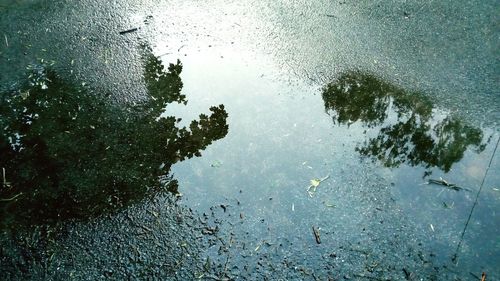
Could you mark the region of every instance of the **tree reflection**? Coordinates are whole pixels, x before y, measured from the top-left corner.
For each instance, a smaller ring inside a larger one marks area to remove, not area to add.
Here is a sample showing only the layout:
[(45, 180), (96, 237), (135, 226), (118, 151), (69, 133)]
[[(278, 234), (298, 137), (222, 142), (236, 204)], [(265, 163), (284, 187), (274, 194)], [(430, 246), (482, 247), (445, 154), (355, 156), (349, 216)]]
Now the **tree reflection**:
[(182, 70), (182, 63), (170, 64), (166, 70), (158, 58), (146, 49), (144, 78), (147, 88), (148, 99), (136, 105), (112, 105), (106, 102), (105, 95), (96, 95), (80, 84), (65, 80), (45, 65), (30, 66), (27, 81), (17, 89), (0, 93), (0, 174), (2, 178), (0, 197), (1, 225), (5, 226), (14, 223), (39, 223), (67, 218), (84, 218), (126, 206), (158, 191), (168, 189), (176, 191), (176, 181), (169, 181), (168, 171), (173, 163), (196, 156), (215, 140), (223, 138), (228, 133), (227, 114), (223, 105), (210, 107), (211, 115), (202, 114), (186, 128), (177, 127), (179, 120), (172, 116), (159, 118), (166, 106), (172, 102), (187, 103), (186, 97), (181, 92), (183, 85), (179, 76)]
[(357, 72), (350, 72), (343, 75), (336, 81), (327, 85), (323, 90), (322, 95), (327, 113), (332, 117), (334, 123), (351, 125), (352, 123), (359, 122), (364, 126), (381, 129), (376, 137), (368, 139), (365, 145), (355, 148), (361, 155), (373, 157), (388, 167), (396, 167), (404, 163), (414, 166), (422, 165), (428, 168), (437, 167), (448, 173), (453, 164), (462, 158), (467, 147), (472, 146), (478, 151), (482, 151), (485, 145), (481, 143), (484, 135), (481, 130), (466, 124), (456, 117), (452, 116), (440, 117), (437, 111), (433, 110), (433, 105), (427, 97), (415, 92), (408, 92), (368, 74)]

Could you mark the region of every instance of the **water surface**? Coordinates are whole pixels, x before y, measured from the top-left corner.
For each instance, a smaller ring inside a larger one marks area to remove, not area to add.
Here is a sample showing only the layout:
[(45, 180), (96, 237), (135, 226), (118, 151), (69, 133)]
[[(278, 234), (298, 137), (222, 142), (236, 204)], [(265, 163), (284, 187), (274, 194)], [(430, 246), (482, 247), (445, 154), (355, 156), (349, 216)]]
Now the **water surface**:
[[(184, 241), (178, 234), (168, 238), (168, 231), (188, 231), (189, 227), (170, 217), (172, 210), (161, 199), (144, 202), (127, 211), (95, 221), (69, 224), (69, 234), (55, 241), (57, 252), (45, 270), (30, 264), (32, 276), (121, 277), (131, 274), (147, 274), (144, 268), (155, 268), (153, 276), (166, 278), (273, 279), (324, 279), (469, 280), (485, 271), (492, 280), (499, 275), (498, 213), (500, 156), (495, 151), (498, 140), (499, 97), (498, 88), (498, 20), (494, 1), (461, 2), (402, 1), (249, 1), (133, 1), (125, 3), (102, 3), (88, 0), (75, 3), (64, 1), (10, 1), (0, 7), (3, 42), (0, 46), (0, 89), (7, 91), (19, 87), (27, 66), (42, 59), (55, 61), (53, 68), (63, 77), (88, 84), (91, 93), (112, 93), (109, 102), (117, 105), (142, 103), (148, 93), (139, 45), (147, 43), (163, 65), (182, 62), (182, 92), (188, 103), (167, 106), (163, 115), (181, 118), (177, 126), (187, 126), (215, 105), (223, 104), (227, 114), (228, 134), (204, 148), (201, 157), (175, 163), (170, 171), (183, 198), (177, 203), (191, 209), (200, 220), (185, 219), (197, 232), (216, 239)], [(164, 249), (187, 249), (178, 258), (186, 263), (174, 263), (155, 249), (158, 242)], [(142, 222), (150, 230), (140, 230), (147, 239), (132, 238), (126, 230)], [(123, 243), (130, 245), (134, 258), (124, 257)], [(162, 276), (161, 261), (175, 268)], [(95, 259), (102, 261), (103, 267), (91, 268)], [(72, 265), (69, 260), (82, 262), (79, 266)]]

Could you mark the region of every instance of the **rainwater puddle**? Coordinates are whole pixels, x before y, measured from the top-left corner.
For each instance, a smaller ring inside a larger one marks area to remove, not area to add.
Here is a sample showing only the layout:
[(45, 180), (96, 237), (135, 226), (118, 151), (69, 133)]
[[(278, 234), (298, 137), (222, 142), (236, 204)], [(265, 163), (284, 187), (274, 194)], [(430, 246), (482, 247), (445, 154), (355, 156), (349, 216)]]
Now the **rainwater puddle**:
[[(494, 158), (469, 224), (465, 227), (499, 136), (491, 129), (468, 123), (447, 110), (435, 107), (429, 97), (417, 92), (406, 91), (381, 80), (374, 75), (358, 72), (345, 73), (330, 85), (313, 85), (281, 76), (279, 68), (263, 57), (227, 49), (213, 48), (207, 51), (194, 52), (182, 59), (184, 91), (191, 98), (187, 105), (167, 108), (167, 113), (182, 117), (187, 123), (210, 104), (223, 103), (228, 112), (229, 134), (205, 150), (202, 157), (179, 163), (172, 170), (184, 196), (182, 202), (202, 213), (216, 212), (228, 221), (222, 227), (222, 237), (226, 236), (231, 265), (238, 269), (234, 274), (241, 276), (256, 276), (247, 269), (255, 266), (258, 272), (271, 271), (269, 264), (307, 276), (382, 276), (397, 274), (403, 278), (407, 272), (413, 276), (461, 276), (484, 271), (494, 273), (498, 250), (496, 235), (498, 203), (498, 155)], [(314, 228), (321, 231), (321, 244), (317, 244)], [(370, 269), (375, 261), (380, 264), (380, 271)], [(164, 62), (173, 61), (175, 56), (162, 56)], [(216, 260), (219, 255), (209, 251), (211, 258)], [(489, 257), (478, 261), (477, 255)], [(434, 179), (439, 184), (428, 184)]]
[[(141, 103), (149, 92), (139, 45), (149, 42), (165, 67), (179, 60), (183, 67), (175, 96), (185, 95), (188, 104), (170, 103), (162, 115), (182, 118), (167, 126), (172, 132), (212, 114), (210, 108), (218, 106), (222, 122), (216, 122), (191, 138), (166, 137), (168, 146), (157, 140), (163, 127), (130, 124), (126, 115), (113, 115), (108, 119), (119, 124), (113, 130), (107, 121), (95, 126), (106, 141), (84, 153), (93, 171), (77, 178), (82, 187), (111, 184), (97, 176), (103, 169), (91, 163), (104, 163), (120, 178), (132, 178), (133, 201), (140, 203), (123, 212), (87, 222), (75, 222), (36, 259), (25, 258), (13, 251), (13, 280), (27, 262), (31, 276), (82, 276), (86, 278), (155, 277), (243, 280), (338, 280), (479, 280), (482, 272), (488, 273), (488, 280), (499, 279), (499, 204), (498, 108), (495, 18), (491, 1), (474, 3), (403, 1), (339, 1), (203, 1), (129, 1), (125, 2), (79, 1), (5, 1), (0, 1), (5, 29), (0, 35), (1, 91), (18, 86), (26, 67), (42, 59), (57, 61), (54, 66), (63, 82), (70, 76), (91, 86), (76, 88), (104, 94), (110, 91), (117, 105)], [(171, 167), (169, 174), (183, 196), (173, 208), (173, 199), (144, 201), (135, 187), (143, 176), (155, 182), (158, 167)], [(38, 229), (21, 241), (20, 250), (36, 248)], [(115, 158), (101, 157), (107, 153), (109, 136), (115, 136)], [(95, 129), (83, 121), (79, 130), (93, 137)], [(129, 139), (136, 139), (134, 153), (127, 153)], [(80, 149), (68, 141), (66, 152)], [(213, 237), (205, 245), (200, 236)], [(129, 132), (124, 139), (116, 128)], [(154, 107), (155, 119), (162, 108)], [(104, 264), (96, 269), (96, 259)], [(55, 130), (51, 136), (61, 138)]]

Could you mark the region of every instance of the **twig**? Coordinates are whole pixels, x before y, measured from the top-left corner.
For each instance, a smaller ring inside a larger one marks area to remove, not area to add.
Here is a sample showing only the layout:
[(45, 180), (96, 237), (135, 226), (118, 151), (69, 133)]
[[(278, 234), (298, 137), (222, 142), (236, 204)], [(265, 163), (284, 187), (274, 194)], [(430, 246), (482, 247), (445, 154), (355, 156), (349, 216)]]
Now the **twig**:
[(7, 185), (6, 177), (5, 168), (2, 167), (3, 182), (3, 187), (6, 187)]
[(9, 47), (8, 39), (6, 34), (4, 34), (5, 41), (6, 47)]
[(188, 46), (184, 44), (185, 45), (181, 45), (178, 49), (178, 51), (179, 53), (182, 48)]
[(441, 178), (439, 180), (431, 179), (429, 179), (427, 183), (430, 184), (442, 185), (443, 186), (448, 187), (448, 188), (456, 191), (465, 190), (470, 192), (472, 190), (458, 186), (455, 184), (449, 183), (445, 180)]
[(469, 272), (469, 274), (475, 278), (477, 280), (481, 280), (481, 278), (472, 272)]
[(23, 194), (22, 192), (10, 198), (4, 199), (0, 199), (0, 202), (6, 202), (14, 200), (18, 197), (22, 195)]
[(138, 30), (138, 28), (133, 28), (126, 30), (118, 32), (120, 33), (118, 34), (123, 35), (129, 33), (134, 32)]
[(6, 172), (5, 168), (2, 168), (3, 183), (2, 187), (5, 188), (7, 188), (11, 187), (11, 183), (7, 181), (6, 176)]
[(319, 234), (319, 229), (314, 226), (312, 226), (313, 233), (315, 237), (315, 239), (317, 243), (317, 244), (321, 244), (320, 233)]

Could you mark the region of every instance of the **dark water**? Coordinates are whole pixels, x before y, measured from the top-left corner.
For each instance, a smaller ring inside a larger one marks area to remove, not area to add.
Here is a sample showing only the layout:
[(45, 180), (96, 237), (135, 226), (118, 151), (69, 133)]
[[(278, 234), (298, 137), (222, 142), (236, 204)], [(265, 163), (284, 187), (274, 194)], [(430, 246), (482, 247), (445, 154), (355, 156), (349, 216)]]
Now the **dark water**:
[(0, 149), (3, 184), (2, 195), (2, 223), (9, 229), (12, 225), (50, 222), (71, 218), (86, 218), (102, 214), (109, 210), (127, 206), (151, 194), (166, 190), (177, 193), (177, 187), (168, 174), (172, 164), (196, 156), (215, 140), (222, 138), (227, 134), (226, 112), (223, 105), (210, 107), (211, 115), (200, 115), (198, 120), (191, 121), (188, 128), (175, 125), (180, 121), (174, 116), (160, 116), (170, 103), (187, 103), (186, 95), (181, 94), (183, 84), (179, 76), (182, 71), (182, 63), (170, 64), (166, 70), (157, 57), (146, 50), (144, 56), (144, 78), (148, 96), (146, 101), (136, 104), (117, 106), (104, 102), (113, 92), (96, 95), (89, 92), (85, 87), (62, 79), (42, 60), (40, 65), (29, 65), (25, 84), (18, 89), (2, 93), (2, 106), (0, 110), (2, 116)]
[[(340, 1), (244, 2), (220, 0), (200, 3), (194, 1), (168, 2), (135, 1), (128, 3), (21, 1), (1, 2), (0, 80), (2, 92), (2, 168), (7, 168), (2, 191), (2, 224), (31, 221), (36, 227), (11, 239), (5, 230), (2, 237), (2, 265), (6, 279), (60, 279), (133, 278), (316, 280), (340, 279), (365, 280), (473, 280), (485, 272), (491, 281), (499, 275), (498, 211), (499, 189), (498, 122), (500, 103), (498, 88), (498, 16), (494, 12), (494, 2)], [(28, 64), (41, 74), (49, 89), (26, 78)], [(23, 126), (34, 105), (44, 118)], [(74, 123), (71, 117), (81, 110), (74, 104), (81, 104), (85, 118)], [(175, 203), (168, 192), (157, 191), (170, 188), (177, 195)], [(41, 222), (60, 222), (45, 229)], [(151, 46), (152, 52), (145, 56), (143, 45)], [(47, 107), (39, 107), (40, 95)], [(38, 192), (50, 188), (61, 192)], [(68, 217), (81, 219), (67, 222)]]

